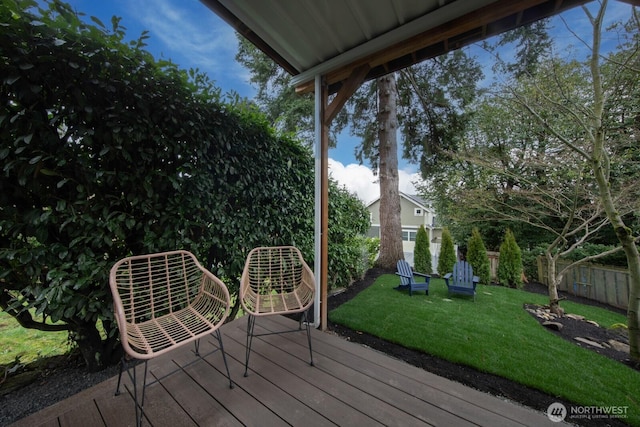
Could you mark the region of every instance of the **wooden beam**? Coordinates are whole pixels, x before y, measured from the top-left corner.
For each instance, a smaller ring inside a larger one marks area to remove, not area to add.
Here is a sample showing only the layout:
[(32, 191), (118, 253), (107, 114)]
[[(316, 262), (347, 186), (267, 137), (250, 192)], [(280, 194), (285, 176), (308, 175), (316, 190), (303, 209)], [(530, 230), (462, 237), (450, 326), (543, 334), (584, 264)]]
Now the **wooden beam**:
[(351, 96), (360, 86), (364, 80), (370, 68), (367, 64), (362, 64), (352, 70), (351, 74), (347, 80), (343, 83), (336, 96), (332, 101), (330, 105), (327, 106), (323, 119), (324, 123), (328, 126), (340, 111)]

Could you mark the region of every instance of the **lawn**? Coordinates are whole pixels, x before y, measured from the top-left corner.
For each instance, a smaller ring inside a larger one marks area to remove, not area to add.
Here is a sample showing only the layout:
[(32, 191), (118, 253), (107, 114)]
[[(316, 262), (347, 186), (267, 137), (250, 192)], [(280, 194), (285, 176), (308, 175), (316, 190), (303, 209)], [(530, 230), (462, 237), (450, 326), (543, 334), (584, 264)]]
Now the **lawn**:
[(26, 329), (20, 326), (16, 320), (4, 312), (0, 311), (0, 366), (13, 365), (17, 357), (20, 363), (25, 364), (34, 361), (39, 358), (65, 354), (69, 351), (68, 336), (67, 332), (44, 332), (31, 329)]
[[(478, 286), (478, 294), (475, 302), (469, 297), (449, 297), (443, 279), (431, 279), (429, 297), (420, 292), (411, 297), (406, 293), (392, 290), (399, 283), (396, 275), (382, 275), (368, 288), (349, 301), (329, 313), (330, 320), (355, 330), (363, 331), (392, 342), (455, 362), (471, 366), (481, 371), (489, 372), (566, 399), (579, 405), (605, 407), (628, 406), (628, 418), (624, 421), (640, 426), (640, 373), (624, 365), (562, 339), (544, 329), (523, 307), (524, 303), (544, 304), (548, 302), (545, 296), (502, 287)], [(626, 323), (626, 318), (622, 315), (595, 307), (563, 301), (562, 305), (568, 313), (580, 314), (606, 327), (619, 323)]]

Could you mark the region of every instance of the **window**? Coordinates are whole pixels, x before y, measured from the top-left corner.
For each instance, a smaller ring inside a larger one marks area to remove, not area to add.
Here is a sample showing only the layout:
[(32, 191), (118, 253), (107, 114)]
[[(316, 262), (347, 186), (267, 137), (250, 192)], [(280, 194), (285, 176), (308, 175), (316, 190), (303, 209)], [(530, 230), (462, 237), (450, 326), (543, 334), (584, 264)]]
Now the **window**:
[(402, 237), (403, 241), (410, 241), (414, 242), (416, 239), (416, 237), (417, 231), (402, 230)]
[(423, 212), (421, 208), (414, 208), (414, 216), (422, 216), (423, 214)]

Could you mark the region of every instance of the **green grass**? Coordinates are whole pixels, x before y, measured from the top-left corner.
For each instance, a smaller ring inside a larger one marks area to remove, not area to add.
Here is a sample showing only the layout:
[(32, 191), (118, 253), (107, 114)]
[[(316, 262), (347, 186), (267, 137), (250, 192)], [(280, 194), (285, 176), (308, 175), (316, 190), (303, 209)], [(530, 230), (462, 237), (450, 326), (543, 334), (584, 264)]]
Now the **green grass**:
[[(328, 313), (330, 320), (356, 330), (366, 332), (395, 343), (506, 378), (566, 399), (578, 405), (593, 406), (628, 406), (628, 418), (624, 421), (640, 426), (640, 373), (620, 363), (573, 344), (544, 329), (523, 307), (524, 303), (545, 304), (549, 302), (547, 297), (509, 288), (478, 286), (475, 303), (470, 297), (448, 296), (444, 280), (432, 278), (429, 297), (420, 291), (409, 298), (408, 293), (392, 290), (399, 283), (396, 275), (382, 275), (373, 284), (353, 299)], [(570, 313), (580, 314), (604, 327), (626, 322), (625, 316), (599, 308), (563, 301), (561, 305)]]
[(36, 360), (39, 358), (65, 354), (69, 351), (67, 336), (67, 332), (44, 332), (30, 329), (26, 329), (19, 325), (17, 321), (6, 313), (0, 310), (0, 366), (13, 365), (17, 357), (21, 363), (26, 364)]

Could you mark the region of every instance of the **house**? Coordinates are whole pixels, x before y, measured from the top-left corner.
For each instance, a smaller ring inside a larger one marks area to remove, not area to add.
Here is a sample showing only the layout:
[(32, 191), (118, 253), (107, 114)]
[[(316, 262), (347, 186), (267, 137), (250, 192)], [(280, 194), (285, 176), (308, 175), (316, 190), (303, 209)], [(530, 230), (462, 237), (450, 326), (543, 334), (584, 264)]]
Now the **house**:
[[(413, 266), (413, 258), (416, 236), (420, 225), (424, 225), (428, 235), (430, 243), (430, 250), (432, 257), (432, 271), (437, 272), (437, 262), (440, 249), (442, 233), (442, 228), (437, 219), (435, 211), (430, 203), (417, 195), (410, 195), (400, 192), (401, 220), (404, 258)], [(368, 233), (368, 237), (380, 237), (380, 216), (379, 212), (380, 202), (379, 198), (367, 205), (370, 215), (371, 227)]]

